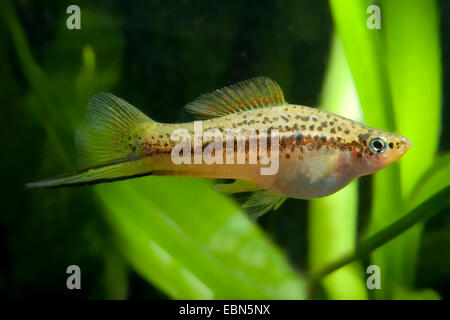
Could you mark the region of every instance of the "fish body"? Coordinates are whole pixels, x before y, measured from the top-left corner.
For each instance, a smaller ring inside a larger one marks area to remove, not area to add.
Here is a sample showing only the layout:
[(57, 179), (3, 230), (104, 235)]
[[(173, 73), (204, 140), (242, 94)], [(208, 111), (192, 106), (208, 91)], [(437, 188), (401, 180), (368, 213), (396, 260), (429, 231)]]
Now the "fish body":
[[(218, 188), (228, 192), (259, 191), (259, 195), (253, 198), (259, 213), (269, 210), (286, 197), (308, 199), (326, 196), (339, 190), (357, 177), (378, 171), (397, 159), (409, 149), (411, 142), (402, 136), (372, 128), (347, 118), (315, 108), (287, 103), (279, 86), (270, 79), (259, 77), (201, 96), (186, 106), (188, 110), (206, 119), (200, 121), (177, 124), (166, 124), (155, 122), (125, 101), (110, 94), (101, 94), (94, 96), (89, 105), (85, 124), (78, 134), (76, 139), (80, 155), (80, 163), (86, 168), (64, 176), (29, 184), (30, 187), (53, 187), (104, 182), (150, 174), (235, 179), (236, 183)], [(262, 163), (261, 144), (266, 143), (267, 159), (271, 158), (272, 163)], [(180, 143), (184, 143), (182, 153), (184, 161), (174, 161), (174, 156), (180, 155)], [(270, 174), (262, 174), (262, 170), (269, 167), (275, 170)], [(244, 147), (239, 150), (238, 137), (242, 139)], [(203, 137), (205, 132), (213, 132), (208, 138)], [(205, 154), (210, 156), (210, 162), (205, 159)], [(229, 131), (237, 135), (228, 135)]]

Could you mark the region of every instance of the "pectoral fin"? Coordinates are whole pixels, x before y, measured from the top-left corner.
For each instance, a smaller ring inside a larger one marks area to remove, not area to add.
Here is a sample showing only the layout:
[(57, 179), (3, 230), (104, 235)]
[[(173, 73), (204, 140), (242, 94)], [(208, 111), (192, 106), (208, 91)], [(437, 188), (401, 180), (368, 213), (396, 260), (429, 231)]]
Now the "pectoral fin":
[(335, 167), (339, 158), (338, 154), (328, 155), (330, 154), (321, 154), (314, 156), (310, 157), (308, 161), (309, 163), (309, 171), (308, 175), (311, 183), (313, 183), (321, 179), (325, 176), (329, 174), (332, 169), (333, 171)]

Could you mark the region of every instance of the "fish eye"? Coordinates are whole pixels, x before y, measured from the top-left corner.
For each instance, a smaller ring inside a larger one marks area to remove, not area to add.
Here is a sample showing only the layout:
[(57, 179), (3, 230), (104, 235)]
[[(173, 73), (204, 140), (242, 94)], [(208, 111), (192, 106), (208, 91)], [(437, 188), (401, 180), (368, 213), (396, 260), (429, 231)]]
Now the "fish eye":
[(369, 142), (369, 147), (372, 152), (378, 154), (382, 153), (386, 150), (386, 146), (387, 146), (386, 142), (383, 138), (379, 137), (373, 137)]

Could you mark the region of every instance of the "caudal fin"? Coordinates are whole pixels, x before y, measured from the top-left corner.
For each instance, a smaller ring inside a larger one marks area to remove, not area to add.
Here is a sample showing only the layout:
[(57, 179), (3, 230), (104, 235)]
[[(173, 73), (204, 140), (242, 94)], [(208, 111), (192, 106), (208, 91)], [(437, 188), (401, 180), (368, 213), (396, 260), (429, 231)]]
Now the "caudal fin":
[(84, 126), (76, 134), (76, 143), (78, 154), (78, 161), (82, 169), (63, 175), (33, 183), (29, 183), (25, 186), (32, 188), (50, 188), (68, 186), (83, 185), (120, 180), (151, 174), (151, 168), (146, 167), (141, 160), (144, 155), (140, 146), (140, 140), (144, 135), (145, 128), (154, 121), (130, 104), (123, 100), (109, 93), (97, 93), (90, 101), (87, 109)]
[(151, 170), (145, 168), (142, 164), (140, 160), (130, 160), (126, 159), (115, 163), (109, 163), (89, 168), (76, 171), (58, 176), (52, 178), (26, 184), (26, 187), (31, 188), (54, 188), (72, 186), (79, 186), (95, 184), (115, 181), (144, 176), (152, 174)]

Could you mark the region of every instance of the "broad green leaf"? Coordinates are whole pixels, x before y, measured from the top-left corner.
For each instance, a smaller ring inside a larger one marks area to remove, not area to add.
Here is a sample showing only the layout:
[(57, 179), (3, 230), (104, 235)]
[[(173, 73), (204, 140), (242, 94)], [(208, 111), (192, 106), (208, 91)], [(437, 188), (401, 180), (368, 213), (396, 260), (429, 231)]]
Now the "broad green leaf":
[(119, 236), (118, 244), (131, 264), (146, 278), (154, 283), (173, 298), (191, 299), (195, 298), (210, 299), (214, 298), (261, 299), (304, 299), (304, 282), (285, 261), (283, 254), (270, 243), (261, 232), (232, 202), (213, 190), (211, 184), (199, 179), (159, 177), (149, 177), (133, 181), (97, 186), (96, 191), (105, 208), (105, 215)]

